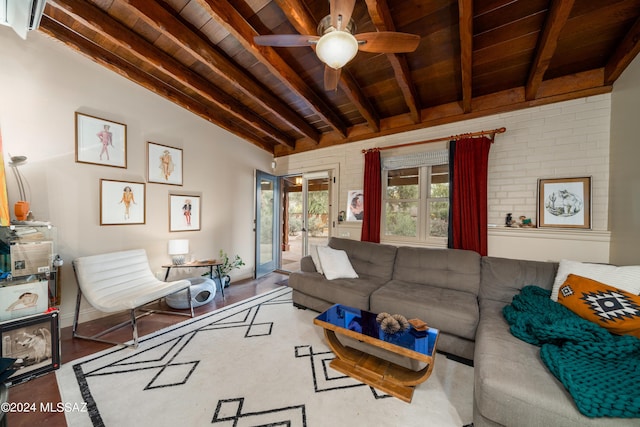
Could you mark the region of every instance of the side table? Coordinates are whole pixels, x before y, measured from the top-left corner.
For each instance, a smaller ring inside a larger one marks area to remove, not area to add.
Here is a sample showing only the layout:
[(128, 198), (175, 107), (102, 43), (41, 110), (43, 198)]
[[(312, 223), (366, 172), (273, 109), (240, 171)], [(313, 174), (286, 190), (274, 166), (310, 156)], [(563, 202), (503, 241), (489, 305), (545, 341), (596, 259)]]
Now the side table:
[[(218, 277), (222, 278), (222, 273), (220, 269), (223, 263), (216, 260), (206, 260), (204, 261), (195, 261), (183, 264), (177, 264), (163, 265), (162, 268), (166, 268), (166, 272), (164, 280), (167, 281), (170, 272), (172, 268), (186, 268), (205, 267), (209, 267), (209, 275), (212, 280), (214, 279), (213, 274), (213, 269), (215, 266)], [(224, 300), (224, 287), (221, 278), (220, 281), (220, 291)]]

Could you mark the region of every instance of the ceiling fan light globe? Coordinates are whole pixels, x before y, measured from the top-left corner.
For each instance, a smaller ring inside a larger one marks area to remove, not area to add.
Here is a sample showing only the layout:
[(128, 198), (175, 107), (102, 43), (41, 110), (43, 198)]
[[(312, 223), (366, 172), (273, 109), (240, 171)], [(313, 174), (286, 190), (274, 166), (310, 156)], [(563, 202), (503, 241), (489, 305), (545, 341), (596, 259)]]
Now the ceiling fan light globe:
[(341, 68), (354, 58), (358, 51), (358, 42), (352, 34), (344, 31), (332, 31), (322, 36), (318, 41), (316, 47), (316, 54), (321, 61), (330, 67), (336, 69)]

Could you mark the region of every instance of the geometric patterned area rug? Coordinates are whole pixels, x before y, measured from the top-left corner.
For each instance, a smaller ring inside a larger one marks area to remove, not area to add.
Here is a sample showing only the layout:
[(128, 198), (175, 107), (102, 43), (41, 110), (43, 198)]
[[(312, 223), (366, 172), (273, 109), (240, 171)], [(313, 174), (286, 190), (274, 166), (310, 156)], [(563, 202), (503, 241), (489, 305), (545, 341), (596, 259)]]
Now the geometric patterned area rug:
[(142, 338), (137, 349), (116, 347), (64, 364), (56, 373), (63, 403), (80, 403), (84, 410), (65, 413), (69, 426), (263, 426), (461, 426), (472, 423), (473, 368), (438, 355), (433, 372), (428, 380), (416, 387), (412, 402), (408, 404), (335, 371), (328, 366), (334, 356), (325, 343), (322, 328), (313, 325), (314, 311), (297, 309), (291, 303), (291, 288), (282, 288), (268, 292), (172, 326)]

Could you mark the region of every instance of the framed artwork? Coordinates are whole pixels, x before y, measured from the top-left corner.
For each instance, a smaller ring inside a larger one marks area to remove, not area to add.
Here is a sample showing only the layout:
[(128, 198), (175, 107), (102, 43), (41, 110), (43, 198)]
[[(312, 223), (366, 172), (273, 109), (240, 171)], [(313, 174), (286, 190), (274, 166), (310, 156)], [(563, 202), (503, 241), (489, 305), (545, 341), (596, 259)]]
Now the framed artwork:
[(538, 179), (538, 227), (569, 228), (591, 229), (591, 177), (582, 177), (578, 178)]
[(183, 185), (183, 162), (182, 149), (167, 146), (151, 142), (147, 142), (147, 163), (148, 167), (147, 174), (147, 182), (175, 185)]
[(0, 324), (0, 338), (2, 342), (2, 357), (9, 358), (16, 360), (11, 368), (16, 371), (3, 381), (11, 385), (26, 381), (59, 368), (60, 364), (60, 353), (58, 319), (58, 310), (33, 316), (25, 317), (17, 320)]
[(364, 199), (363, 190), (349, 190), (348, 193), (347, 215), (346, 220), (349, 221), (360, 221), (363, 219), (364, 209)]
[(0, 321), (15, 320), (22, 317), (35, 315), (46, 311), (48, 307), (48, 280), (43, 280), (0, 287)]
[(75, 114), (76, 128), (76, 162), (93, 164), (123, 168), (127, 168), (127, 153), (126, 146), (127, 142), (126, 129), (126, 125), (76, 112)]
[(100, 179), (100, 225), (116, 225), (145, 224), (146, 212), (145, 200), (146, 201), (145, 187), (144, 183)]
[(178, 194), (169, 194), (169, 232), (184, 231), (197, 231), (201, 229), (200, 221), (201, 213), (201, 196), (196, 195)]

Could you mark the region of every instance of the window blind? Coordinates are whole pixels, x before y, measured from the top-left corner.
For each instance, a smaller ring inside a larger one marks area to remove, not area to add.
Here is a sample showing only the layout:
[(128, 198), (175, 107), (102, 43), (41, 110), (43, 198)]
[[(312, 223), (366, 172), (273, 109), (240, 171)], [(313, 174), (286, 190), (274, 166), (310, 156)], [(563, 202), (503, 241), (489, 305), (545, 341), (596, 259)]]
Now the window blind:
[(416, 167), (431, 166), (444, 164), (448, 164), (449, 156), (448, 150), (439, 150), (435, 151), (430, 151), (406, 155), (382, 158), (382, 170), (392, 170)]

